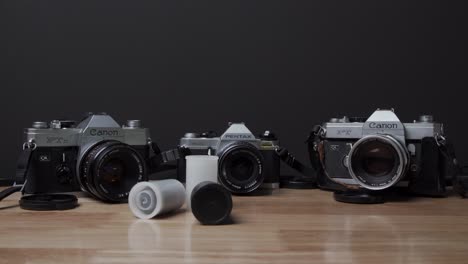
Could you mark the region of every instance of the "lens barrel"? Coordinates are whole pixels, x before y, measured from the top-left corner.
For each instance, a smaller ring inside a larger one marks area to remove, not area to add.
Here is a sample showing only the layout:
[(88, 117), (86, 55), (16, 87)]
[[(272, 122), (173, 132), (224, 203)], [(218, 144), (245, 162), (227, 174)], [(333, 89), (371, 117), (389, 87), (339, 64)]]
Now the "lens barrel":
[(126, 202), (131, 188), (137, 183), (146, 179), (146, 169), (144, 160), (137, 151), (128, 145), (118, 141), (103, 141), (92, 147), (83, 157), (79, 165), (79, 170), (78, 181), (83, 191), (90, 193), (94, 197), (107, 202)]
[(348, 170), (351, 176), (358, 184), (367, 189), (372, 190), (382, 190), (390, 187), (394, 185), (402, 179), (406, 172), (409, 161), (407, 150), (400, 142), (390, 135), (371, 135), (361, 139), (354, 144), (348, 156)]
[(252, 192), (258, 188), (264, 181), (263, 157), (260, 151), (256, 147), (249, 143), (245, 142), (235, 142), (224, 149), (219, 156), (219, 182), (233, 193), (237, 193), (239, 194)]

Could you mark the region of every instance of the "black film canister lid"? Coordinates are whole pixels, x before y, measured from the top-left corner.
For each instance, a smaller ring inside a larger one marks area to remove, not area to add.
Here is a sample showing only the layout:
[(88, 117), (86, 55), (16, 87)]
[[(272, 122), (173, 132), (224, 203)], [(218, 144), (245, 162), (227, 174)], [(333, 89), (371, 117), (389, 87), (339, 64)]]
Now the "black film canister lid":
[(196, 219), (205, 225), (215, 225), (225, 223), (230, 217), (233, 205), (232, 200), (231, 193), (219, 184), (206, 181), (200, 183), (192, 190), (191, 199), (191, 209)]
[(58, 210), (67, 210), (75, 208), (78, 206), (78, 200), (76, 196), (68, 194), (39, 194), (35, 195), (28, 195), (21, 198), (19, 203), (21, 208), (27, 210), (45, 211)]

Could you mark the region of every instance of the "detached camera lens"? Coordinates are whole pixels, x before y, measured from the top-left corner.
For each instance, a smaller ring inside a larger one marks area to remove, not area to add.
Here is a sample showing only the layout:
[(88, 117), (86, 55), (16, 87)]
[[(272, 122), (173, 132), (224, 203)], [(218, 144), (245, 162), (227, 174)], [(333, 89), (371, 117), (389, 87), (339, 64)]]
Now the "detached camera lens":
[(389, 136), (376, 135), (363, 138), (354, 145), (350, 153), (350, 163), (349, 170), (352, 177), (365, 188), (373, 190), (381, 190), (392, 186), (398, 182), (404, 175), (408, 159), (405, 149), (398, 141)]
[(79, 181), (83, 190), (104, 201), (111, 202), (125, 202), (132, 187), (137, 183), (145, 179), (145, 165), (144, 161), (140, 156), (137, 151), (125, 144), (117, 141), (106, 141), (95, 146), (84, 156), (80, 164), (80, 170)]
[(243, 142), (237, 142), (227, 147), (221, 154), (219, 161), (219, 181), (230, 191), (234, 193), (246, 193), (251, 192), (259, 187), (264, 182), (263, 167), (263, 158), (259, 150), (249, 143)]

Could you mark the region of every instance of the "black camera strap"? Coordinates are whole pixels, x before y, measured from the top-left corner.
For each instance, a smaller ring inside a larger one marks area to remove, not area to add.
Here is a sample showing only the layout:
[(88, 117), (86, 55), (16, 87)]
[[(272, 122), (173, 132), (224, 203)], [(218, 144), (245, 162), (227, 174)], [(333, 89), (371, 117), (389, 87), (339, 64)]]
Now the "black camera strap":
[(17, 164), (16, 174), (14, 180), (14, 185), (0, 192), (0, 201), (16, 192), (20, 191), (24, 192), (24, 184), (25, 184), (31, 158), (35, 148), (33, 148), (25, 147), (23, 151), (21, 153), (18, 159)]
[(453, 144), (449, 141), (444, 138), (440, 138), (442, 140), (436, 139), (440, 149), (440, 151), (445, 160), (444, 165), (445, 163), (445, 173), (452, 176), (452, 183), (454, 191), (458, 193), (460, 196), (464, 198), (468, 197), (468, 174), (467, 167), (460, 167), (456, 158), (455, 151)]
[(315, 126), (314, 126), (306, 142), (307, 144), (310, 160), (312, 166), (316, 172), (320, 171), (322, 168), (320, 160), (320, 156), (318, 148), (319, 144), (321, 140), (321, 136), (322, 126), (318, 125), (317, 125)]
[(34, 148), (25, 148), (20, 155), (18, 159), (17, 164), (15, 179), (15, 183), (16, 185), (25, 183), (26, 178), (29, 167), (29, 165), (33, 152), (34, 152)]
[(306, 166), (295, 158), (296, 157), (285, 148), (281, 148), (276, 151), (281, 161), (283, 161), (286, 165), (300, 173), (301, 175), (296, 177), (286, 176), (280, 176), (280, 188), (297, 189), (313, 189), (317, 188), (317, 179), (316, 174), (314, 169)]
[(177, 169), (177, 164), (174, 164), (183, 156), (182, 151), (184, 151), (180, 148), (172, 149), (167, 151), (161, 152), (159, 148), (156, 144), (153, 143), (152, 145), (154, 156), (150, 158), (149, 162), (150, 166), (150, 169), (151, 173), (156, 173), (170, 170), (174, 170)]
[(180, 147), (175, 149), (173, 149), (163, 152), (156, 156), (157, 162), (160, 164), (164, 164), (176, 161), (180, 159), (182, 155)]
[(301, 162), (296, 159), (296, 157), (285, 148), (280, 148), (276, 151), (281, 160), (287, 165), (291, 168), (302, 174), (305, 177), (312, 178), (315, 180), (316, 177), (315, 172), (312, 168), (306, 166)]
[(0, 201), (9, 196), (13, 194), (14, 193), (21, 191), (22, 187), (23, 186), (20, 185), (16, 186), (12, 186), (8, 188), (1, 191), (0, 194)]

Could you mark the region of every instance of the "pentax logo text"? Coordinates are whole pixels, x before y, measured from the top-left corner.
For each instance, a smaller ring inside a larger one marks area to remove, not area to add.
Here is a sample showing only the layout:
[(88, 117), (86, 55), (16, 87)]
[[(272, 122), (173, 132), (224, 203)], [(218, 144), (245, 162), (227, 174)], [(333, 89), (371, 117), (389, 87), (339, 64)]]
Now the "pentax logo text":
[(255, 138), (251, 135), (247, 134), (229, 134), (225, 135), (225, 138), (230, 139), (250, 139)]

